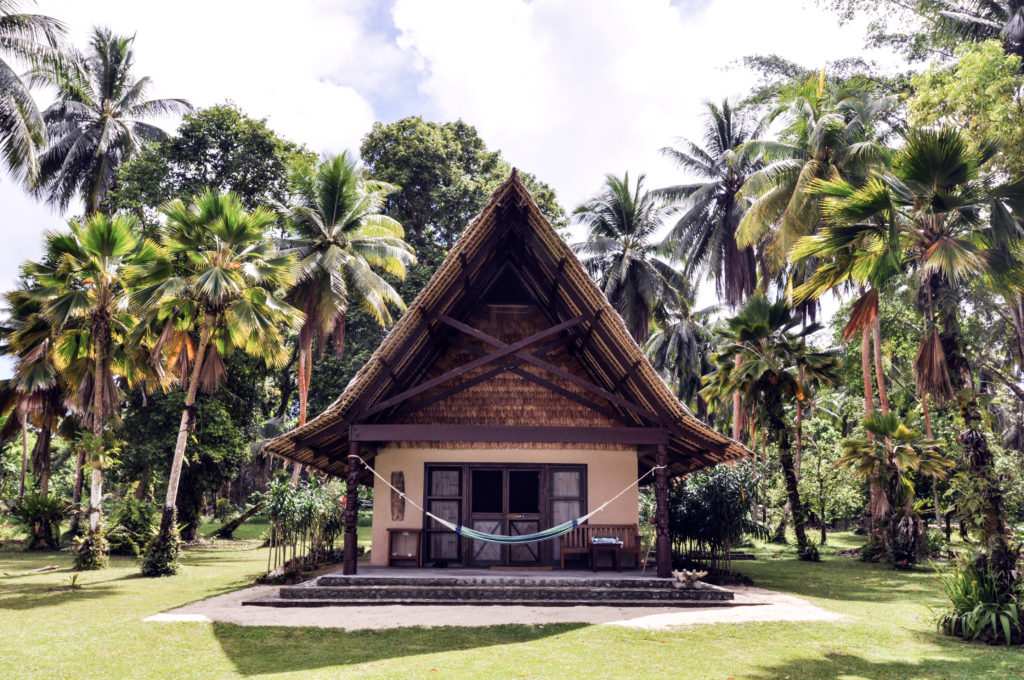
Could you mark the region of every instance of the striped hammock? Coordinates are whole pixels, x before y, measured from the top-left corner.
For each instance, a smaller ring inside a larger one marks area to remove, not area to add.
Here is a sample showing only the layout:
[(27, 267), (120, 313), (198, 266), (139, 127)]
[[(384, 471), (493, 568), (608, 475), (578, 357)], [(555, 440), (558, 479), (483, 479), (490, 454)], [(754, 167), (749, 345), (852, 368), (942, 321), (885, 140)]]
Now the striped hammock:
[(465, 526), (456, 524), (435, 515), (410, 499), (406, 494), (395, 487), (358, 456), (349, 455), (349, 459), (359, 461), (378, 479), (407, 502), (443, 526), (461, 536), (483, 542), (509, 545), (528, 544), (554, 539), (569, 533), (578, 526), (603, 510), (610, 504), (639, 483), (647, 476), (663, 466), (653, 467), (631, 484), (591, 512), (579, 518), (568, 521), (537, 533), (513, 536), (480, 532)]

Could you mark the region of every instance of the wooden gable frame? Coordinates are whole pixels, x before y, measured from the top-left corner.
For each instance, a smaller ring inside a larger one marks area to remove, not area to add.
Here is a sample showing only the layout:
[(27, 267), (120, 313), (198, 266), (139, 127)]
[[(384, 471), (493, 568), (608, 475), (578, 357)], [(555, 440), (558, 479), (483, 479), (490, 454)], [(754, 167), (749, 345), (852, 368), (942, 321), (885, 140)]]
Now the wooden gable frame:
[[(396, 439), (415, 433), (424, 436), (420, 441), (440, 441), (431, 437), (449, 437), (443, 441), (513, 442), (518, 441), (620, 441), (639, 446), (641, 470), (655, 464), (650, 446), (664, 440), (671, 469), (676, 475), (751, 454), (746, 448), (698, 420), (677, 400), (626, 331), (625, 326), (574, 255), (543, 216), (514, 170), (459, 240), (448, 257), (341, 396), (326, 411), (299, 428), (270, 441), (267, 451), (338, 476), (346, 475), (350, 441), (376, 442), (389, 432)], [(544, 428), (484, 426), (424, 426), (400, 431), (397, 420), (506, 371), (510, 371), (620, 423), (622, 432), (568, 432), (566, 428)], [(508, 344), (466, 323), (492, 286), (504, 276), (512, 276), (547, 315), (548, 329)], [(430, 367), (453, 346), (467, 351), (476, 358), (442, 375), (426, 379)], [(546, 355), (564, 347), (586, 371), (587, 379), (564, 370), (546, 360)], [(586, 397), (561, 386), (550, 375), (585, 391)], [(478, 368), (487, 369), (469, 378), (465, 375)], [(488, 350), (470, 342), (468, 338), (488, 346)]]

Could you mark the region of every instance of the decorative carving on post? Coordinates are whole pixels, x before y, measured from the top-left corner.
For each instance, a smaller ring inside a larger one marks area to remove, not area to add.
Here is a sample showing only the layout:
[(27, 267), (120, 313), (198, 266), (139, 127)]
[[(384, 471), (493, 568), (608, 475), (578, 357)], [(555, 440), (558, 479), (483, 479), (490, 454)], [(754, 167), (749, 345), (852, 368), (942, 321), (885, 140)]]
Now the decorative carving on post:
[(669, 531), (668, 489), (667, 460), (667, 446), (659, 443), (656, 450), (656, 465), (654, 485), (656, 500), (656, 545), (657, 577), (662, 578), (671, 578), (671, 559)]
[(391, 484), (397, 491), (391, 490), (391, 519), (394, 521), (403, 521), (405, 514), (405, 499), (399, 492), (405, 493), (404, 471), (393, 471), (391, 474)]
[(344, 539), (344, 564), (343, 573), (347, 575), (357, 574), (357, 553), (358, 485), (361, 461), (359, 454), (359, 443), (352, 441), (349, 445), (348, 466), (346, 480), (345, 530)]

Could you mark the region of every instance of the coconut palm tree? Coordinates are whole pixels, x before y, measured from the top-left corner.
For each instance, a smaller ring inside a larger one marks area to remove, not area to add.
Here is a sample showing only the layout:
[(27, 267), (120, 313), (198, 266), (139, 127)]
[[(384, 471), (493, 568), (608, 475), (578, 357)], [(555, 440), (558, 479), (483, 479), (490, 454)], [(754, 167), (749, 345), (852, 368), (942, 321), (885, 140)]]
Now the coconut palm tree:
[(915, 497), (914, 474), (922, 474), (937, 480), (945, 477), (953, 463), (942, 454), (936, 442), (924, 438), (907, 419), (902, 419), (895, 413), (875, 413), (863, 419), (864, 430), (874, 436), (870, 438), (853, 438), (842, 441), (843, 454), (836, 464), (851, 468), (862, 480), (881, 491), (872, 495), (872, 516), (877, 517), (881, 528), (882, 543), (891, 565), (897, 568), (910, 568), (916, 561), (922, 533), (920, 520), (913, 508)]
[(638, 343), (643, 344), (651, 332), (650, 325), (658, 300), (666, 289), (666, 280), (674, 275), (672, 268), (656, 257), (658, 246), (654, 241), (655, 234), (662, 226), (664, 220), (675, 212), (661, 199), (643, 189), (644, 175), (639, 176), (635, 186), (631, 186), (628, 173), (621, 178), (608, 174), (602, 191), (576, 208), (573, 213), (577, 221), (588, 229), (586, 240), (573, 245), (574, 251), (580, 254), (582, 260), (624, 322), (630, 334)]
[(694, 292), (680, 274), (672, 283), (655, 312), (657, 330), (651, 335), (644, 348), (654, 367), (666, 380), (682, 402), (693, 405), (700, 419), (707, 419), (707, 404), (699, 392), (702, 386), (702, 376), (712, 370), (711, 358), (715, 348), (715, 337), (709, 326), (711, 318), (718, 310), (717, 306), (694, 310)]
[(6, 167), (11, 175), (31, 187), (36, 182), (39, 171), (39, 153), (46, 140), (46, 125), (30, 91), (29, 84), (19, 74), (13, 62), (32, 63), (42, 59), (53, 59), (57, 57), (57, 48), (65, 32), (63, 24), (51, 17), (20, 12), (22, 3), (17, 0), (0, 0), (0, 150)]
[(358, 305), (384, 328), (394, 323), (390, 307), (402, 311), (405, 306), (399, 294), (375, 269), (404, 280), (407, 265), (416, 261), (411, 248), (405, 242), (403, 229), (397, 221), (381, 213), (390, 186), (364, 179), (354, 159), (343, 153), (325, 159), (315, 168), (302, 163), (294, 168), (289, 179), (292, 201), (283, 211), (290, 233), (279, 245), (283, 254), (294, 256), (300, 266), (299, 279), (286, 297), (289, 303), (304, 312), (305, 320), (299, 332), (298, 366), (299, 426), (306, 423), (313, 343), (323, 349), (329, 336), (339, 357), (343, 353), (346, 314), (351, 303)]
[(765, 253), (766, 274), (770, 277), (779, 275), (787, 265), (789, 252), (799, 238), (815, 233), (823, 223), (820, 209), (821, 197), (810, 190), (816, 181), (844, 178), (852, 182), (865, 175), (876, 164), (884, 162), (887, 153), (877, 132), (879, 118), (893, 104), (888, 98), (871, 98), (863, 84), (855, 81), (834, 83), (826, 80), (826, 72), (823, 68), (819, 74), (800, 85), (785, 108), (776, 115), (786, 115), (788, 123), (781, 133), (781, 141), (751, 141), (746, 146), (745, 153), (759, 155), (765, 159), (765, 165), (747, 180), (742, 193), (752, 202), (741, 219), (736, 240), (741, 247), (762, 245)]
[(936, 27), (940, 32), (972, 41), (982, 41), (996, 38), (1002, 42), (1007, 53), (1024, 57), (1024, 3), (1020, 0), (968, 0), (964, 2), (941, 2)]
[(918, 305), (926, 323), (915, 361), (915, 376), (920, 394), (933, 396), (938, 404), (954, 400), (964, 422), (959, 440), (972, 487), (970, 498), (976, 504), (967, 518), (983, 536), (985, 554), (998, 573), (1008, 578), (1017, 557), (1010, 547), (999, 488), (992, 472), (992, 457), (978, 402), (979, 391), (959, 325), (960, 301), (969, 282), (981, 282), (1008, 299), (1014, 299), (1024, 287), (1024, 266), (1019, 257), (1022, 243), (1019, 217), (1014, 211), (1024, 207), (1024, 187), (1020, 181), (1003, 184), (982, 172), (983, 165), (998, 151), (995, 145), (984, 141), (975, 145), (962, 130), (909, 130), (889, 172), (879, 172), (860, 189), (840, 180), (820, 184), (818, 190), (826, 196), (824, 210), (831, 223), (812, 249), (849, 248), (897, 253), (900, 270), (916, 273), (919, 286)]
[(87, 213), (100, 211), (120, 165), (138, 153), (144, 144), (167, 138), (166, 132), (144, 120), (156, 116), (181, 113), (192, 108), (184, 99), (146, 99), (152, 84), (148, 76), (136, 80), (133, 73), (134, 62), (133, 37), (115, 35), (108, 28), (93, 28), (89, 51), (83, 54), (73, 50), (63, 59), (43, 61), (31, 71), (31, 82), (57, 89), (57, 100), (43, 112), (49, 138), (48, 145), (40, 160), (39, 191), (46, 196), (48, 201), (63, 210), (77, 197), (83, 201)]
[(714, 280), (718, 297), (731, 307), (741, 304), (754, 293), (757, 282), (757, 265), (753, 247), (740, 248), (736, 242), (736, 231), (746, 209), (746, 202), (740, 191), (751, 175), (761, 168), (758, 157), (740, 151), (743, 146), (761, 135), (764, 126), (733, 110), (727, 99), (720, 106), (707, 101), (704, 117), (703, 147), (692, 141), (680, 140), (677, 147), (665, 147), (660, 151), (682, 170), (699, 178), (699, 182), (665, 187), (651, 192), (669, 201), (681, 204), (687, 208), (663, 240), (665, 249), (684, 263), (683, 272), (689, 278), (701, 272)]
[(295, 282), (296, 264), (292, 257), (277, 253), (266, 232), (276, 219), (274, 212), (261, 207), (247, 213), (236, 195), (207, 191), (186, 204), (178, 199), (160, 208), (167, 221), (161, 229), (161, 242), (174, 260), (156, 260), (138, 270), (137, 285), (132, 301), (143, 316), (135, 336), (152, 333), (158, 338), (153, 349), (153, 355), (168, 354), (169, 371), (179, 375), (186, 393), (169, 476), (160, 529), (146, 549), (142, 573), (153, 576), (176, 572), (177, 537), (174, 522), (178, 489), (197, 393), (215, 390), (225, 377), (224, 358), (236, 348), (264, 360), (269, 366), (279, 366), (288, 360), (283, 331), (299, 331), (305, 315), (285, 302), (282, 294)]
[[(792, 451), (791, 428), (785, 413), (786, 406), (803, 404), (809, 400), (816, 384), (832, 384), (837, 372), (838, 362), (834, 352), (810, 349), (806, 345), (806, 338), (821, 328), (817, 324), (803, 325), (799, 315), (784, 299), (773, 303), (759, 295), (754, 297), (734, 316), (728, 319), (719, 333), (726, 342), (716, 358), (717, 368), (705, 378), (704, 397), (709, 400), (729, 398), (736, 392), (741, 393), (745, 404), (761, 427), (775, 435), (800, 555), (802, 559), (817, 559), (817, 553), (806, 537), (804, 512), (797, 485), (797, 476)], [(742, 360), (738, 363), (733, 360), (737, 355)]]
[[(162, 257), (157, 244), (136, 238), (138, 226), (134, 217), (126, 215), (110, 217), (96, 213), (82, 222), (70, 221), (68, 231), (48, 233), (45, 241), (46, 253), (43, 261), (25, 263), (24, 274), (35, 283), (29, 293), (42, 302), (40, 314), (55, 330), (55, 363), (71, 384), (79, 420), (97, 442), (101, 442), (105, 425), (119, 413), (121, 402), (114, 375), (124, 375), (123, 352), (117, 347), (132, 330), (135, 321), (128, 312), (129, 292), (127, 281), (131, 268), (145, 266)], [(93, 467), (89, 516), (90, 541), (96, 541), (100, 521), (102, 493), (102, 467)]]

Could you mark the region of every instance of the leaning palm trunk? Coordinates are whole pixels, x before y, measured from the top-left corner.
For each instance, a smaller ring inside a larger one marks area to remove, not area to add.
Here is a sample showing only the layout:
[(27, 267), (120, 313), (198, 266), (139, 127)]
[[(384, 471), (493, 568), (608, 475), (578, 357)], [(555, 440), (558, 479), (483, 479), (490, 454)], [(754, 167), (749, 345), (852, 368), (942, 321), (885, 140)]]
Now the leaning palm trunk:
[[(109, 322), (104, 323), (98, 320), (92, 324), (92, 329), (94, 344), (93, 398), (92, 433), (96, 441), (96, 446), (102, 447), (104, 402), (103, 398), (104, 372), (104, 360), (103, 351), (106, 347), (104, 340), (104, 330), (109, 338)], [(89, 516), (89, 527), (90, 533), (98, 532), (100, 519), (102, 494), (102, 473), (100, 461), (96, 460), (92, 471)]]
[(203, 327), (191, 374), (175, 446), (174, 455), (168, 481), (168, 487), (161, 519), (160, 535), (165, 539), (169, 536), (174, 519), (178, 489), (188, 436), (192, 425), (193, 409), (197, 395), (202, 367), (212, 332), (212, 317), (207, 317)]
[[(741, 396), (738, 391), (733, 394), (733, 431), (732, 435), (734, 440), (740, 441), (742, 423)], [(742, 361), (741, 356), (737, 353), (734, 364), (737, 369), (741, 366)]]
[(803, 507), (799, 497), (798, 484), (794, 460), (789, 441), (788, 430), (782, 422), (775, 422), (775, 428), (779, 435), (778, 441), (780, 462), (786, 487), (787, 495), (797, 541), (798, 552), (802, 558), (807, 555), (809, 545), (805, 530), (805, 521)]

